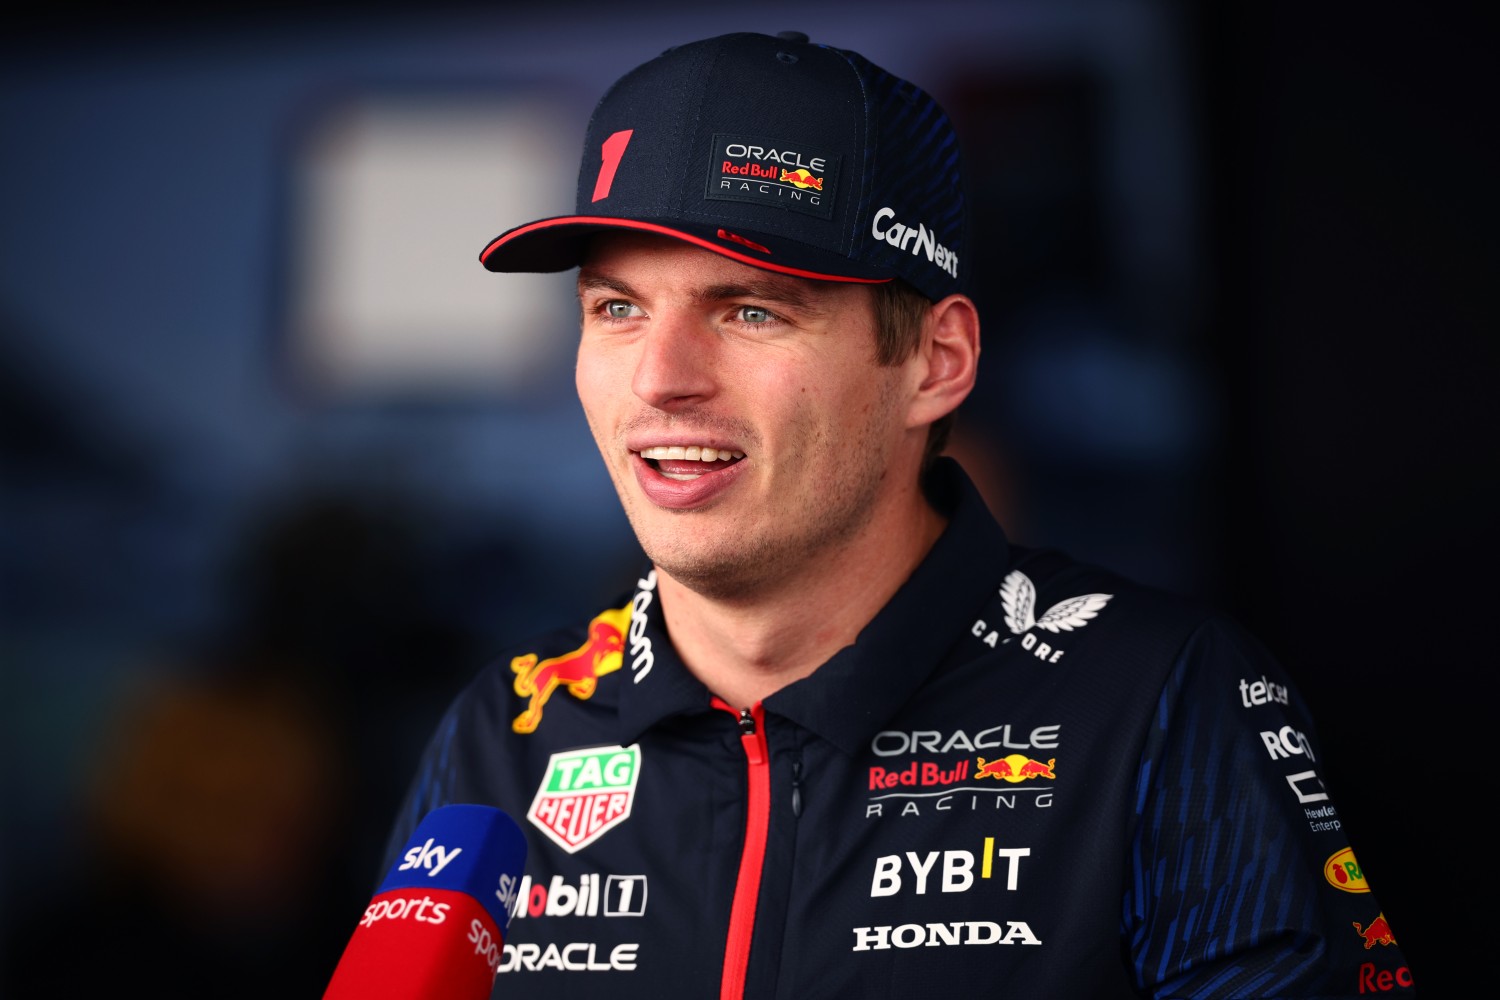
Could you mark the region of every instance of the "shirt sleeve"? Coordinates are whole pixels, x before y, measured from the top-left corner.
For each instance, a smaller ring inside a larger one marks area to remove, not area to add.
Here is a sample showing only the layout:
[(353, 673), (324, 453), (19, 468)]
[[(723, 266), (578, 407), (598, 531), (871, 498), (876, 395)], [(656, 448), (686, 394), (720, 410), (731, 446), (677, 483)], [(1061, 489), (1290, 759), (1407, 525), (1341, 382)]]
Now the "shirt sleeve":
[(1149, 997), (1339, 997), (1375, 993), (1412, 994), (1412, 979), (1388, 919), (1374, 895), (1322, 777), (1313, 727), (1301, 697), (1274, 659), (1255, 640), (1231, 622), (1214, 618), (1198, 628), (1185, 644), (1162, 691), (1139, 765), (1122, 930), (1139, 991)]

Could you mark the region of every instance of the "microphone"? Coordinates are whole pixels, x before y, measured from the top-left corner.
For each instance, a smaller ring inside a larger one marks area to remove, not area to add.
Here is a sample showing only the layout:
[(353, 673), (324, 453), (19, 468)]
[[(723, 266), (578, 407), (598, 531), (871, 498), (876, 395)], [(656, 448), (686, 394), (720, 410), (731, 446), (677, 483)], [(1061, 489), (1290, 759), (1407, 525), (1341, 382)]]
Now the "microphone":
[(525, 836), (514, 820), (501, 810), (487, 806), (462, 804), (439, 807), (425, 816), (372, 899), (348, 943), (324, 995), (324, 1000), (472, 1000), (488, 1000), (502, 955), (503, 939), (528, 854)]

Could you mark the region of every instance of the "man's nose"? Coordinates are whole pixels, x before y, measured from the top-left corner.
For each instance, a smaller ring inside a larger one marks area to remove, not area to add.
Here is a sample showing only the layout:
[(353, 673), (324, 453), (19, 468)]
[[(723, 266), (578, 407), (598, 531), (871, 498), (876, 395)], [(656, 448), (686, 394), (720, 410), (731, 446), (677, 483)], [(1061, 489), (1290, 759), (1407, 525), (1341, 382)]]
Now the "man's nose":
[(679, 409), (712, 397), (716, 391), (717, 334), (698, 317), (669, 315), (656, 317), (643, 337), (632, 384), (634, 393), (650, 406), (665, 410)]

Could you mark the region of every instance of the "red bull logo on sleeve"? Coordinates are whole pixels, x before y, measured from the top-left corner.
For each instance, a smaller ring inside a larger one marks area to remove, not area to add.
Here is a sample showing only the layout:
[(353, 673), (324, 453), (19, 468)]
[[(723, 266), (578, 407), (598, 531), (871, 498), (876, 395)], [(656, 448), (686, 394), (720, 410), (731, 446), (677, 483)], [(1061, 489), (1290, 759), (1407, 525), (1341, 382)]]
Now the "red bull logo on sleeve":
[(1403, 965), (1393, 969), (1378, 969), (1375, 962), (1365, 962), (1359, 968), (1359, 993), (1379, 993), (1410, 990), (1414, 987), (1414, 981), (1408, 966)]
[(1346, 847), (1330, 856), (1325, 862), (1323, 871), (1327, 881), (1336, 888), (1349, 893), (1367, 893), (1371, 891), (1351, 848)]
[(1366, 927), (1362, 927), (1359, 922), (1352, 922), (1354, 928), (1364, 940), (1364, 949), (1369, 950), (1376, 944), (1383, 946), (1389, 946), (1397, 944), (1388, 922), (1382, 912)]
[(516, 657), (511, 661), (511, 669), (517, 675), (513, 685), (516, 695), (530, 699), (527, 709), (512, 722), (512, 729), (526, 735), (535, 731), (541, 719), (545, 704), (560, 686), (580, 700), (590, 698), (596, 689), (598, 678), (617, 670), (622, 666), (625, 640), (631, 617), (631, 605), (607, 610), (590, 621), (587, 640), (576, 649), (561, 655), (540, 660), (534, 653)]
[(977, 758), (976, 779), (989, 778), (1014, 783), (1040, 778), (1055, 779), (1055, 758), (1050, 759), (1044, 763), (1019, 754), (1012, 754), (996, 760), (988, 761), (982, 757)]
[(552, 756), (526, 818), (567, 853), (575, 853), (625, 821), (630, 815), (641, 764), (641, 753), (638, 746), (608, 746), (558, 752)]

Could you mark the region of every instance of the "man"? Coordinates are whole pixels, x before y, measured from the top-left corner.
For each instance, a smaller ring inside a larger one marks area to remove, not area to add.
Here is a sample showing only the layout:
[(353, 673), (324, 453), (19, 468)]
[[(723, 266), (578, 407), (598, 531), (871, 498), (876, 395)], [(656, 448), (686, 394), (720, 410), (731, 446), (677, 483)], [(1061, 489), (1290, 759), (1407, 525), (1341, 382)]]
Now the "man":
[(393, 836), (392, 853), (431, 808), (462, 801), (495, 805), (525, 819), (531, 852), (496, 982), (553, 996), (1326, 996), (1411, 987), (1410, 973), (1318, 775), (1310, 724), (1292, 684), (1253, 640), (1213, 613), (1051, 553), (1011, 547), (956, 463), (938, 457), (953, 413), (975, 384), (980, 318), (965, 291), (969, 245), (957, 141), (946, 115), (928, 95), (853, 54), (785, 35), (732, 34), (676, 48), (629, 73), (602, 99), (588, 128), (575, 215), (525, 224), (498, 237), (481, 256), (491, 271), (579, 269), (578, 391), (594, 437), (649, 564), (619, 602), (506, 653), (461, 695), (433, 737)]

